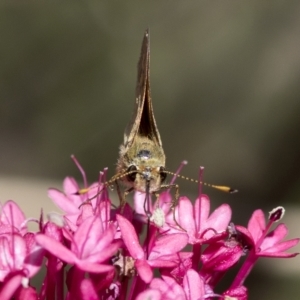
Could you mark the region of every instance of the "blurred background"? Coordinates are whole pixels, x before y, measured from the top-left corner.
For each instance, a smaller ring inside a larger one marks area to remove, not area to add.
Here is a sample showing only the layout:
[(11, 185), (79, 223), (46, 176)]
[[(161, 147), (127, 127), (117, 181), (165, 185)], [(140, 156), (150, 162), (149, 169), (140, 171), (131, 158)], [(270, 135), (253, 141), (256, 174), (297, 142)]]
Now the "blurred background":
[[(190, 162), (180, 174), (198, 179), (199, 166), (205, 166), (204, 180), (210, 183), (229, 185), (240, 190), (238, 194), (228, 195), (209, 189), (203, 189), (210, 197), (214, 208), (227, 201), (233, 208), (233, 222), (246, 226), (253, 211), (259, 207), (266, 212), (281, 204), (287, 209), (284, 221), (290, 228), (289, 238), (299, 237), (300, 157), (300, 2), (295, 0), (262, 1), (258, 0), (246, 1), (231, 0), (225, 1), (182, 1), (174, 0), (152, 1), (98, 1), (88, 0), (67, 2), (1, 1), (0, 9), (0, 201), (13, 199), (19, 203), (29, 217), (38, 217), (41, 206), (47, 211), (56, 209), (47, 197), (47, 187), (61, 188), (63, 178), (69, 175), (81, 180), (81, 176), (70, 158), (73, 153), (85, 169), (90, 182), (96, 181), (100, 170), (108, 166), (108, 177), (114, 175), (119, 146), (123, 140), (124, 129), (131, 117), (134, 105), (137, 64), (144, 30), (149, 26), (151, 34), (151, 86), (155, 114), (167, 157), (167, 169), (175, 172), (182, 160)], [(250, 292), (250, 299), (299, 299), (300, 259), (285, 259), (264, 259), (258, 263), (246, 282)], [(180, 180), (181, 194), (195, 199), (198, 187), (192, 183)]]

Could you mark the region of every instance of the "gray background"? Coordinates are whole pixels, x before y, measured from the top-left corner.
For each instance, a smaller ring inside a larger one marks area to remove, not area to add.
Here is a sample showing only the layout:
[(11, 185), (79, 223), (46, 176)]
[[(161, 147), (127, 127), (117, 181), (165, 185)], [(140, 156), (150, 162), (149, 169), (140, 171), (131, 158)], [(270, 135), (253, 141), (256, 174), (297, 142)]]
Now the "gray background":
[[(262, 1), (258, 0), (192, 1), (163, 0), (159, 1), (82, 1), (48, 2), (28, 1), (24, 2), (2, 1), (0, 7), (0, 200), (16, 199), (29, 215), (37, 216), (41, 206), (52, 207), (46, 196), (47, 187), (53, 185), (60, 188), (62, 179), (67, 175), (82, 178), (69, 157), (74, 153), (85, 169), (90, 182), (97, 180), (98, 172), (105, 167), (109, 167), (109, 176), (113, 175), (123, 132), (133, 110), (137, 63), (144, 30), (149, 26), (151, 33), (151, 87), (155, 114), (167, 157), (167, 168), (174, 172), (183, 159), (190, 161), (181, 174), (194, 178), (198, 177), (199, 166), (205, 166), (204, 178), (206, 182), (230, 185), (241, 190), (235, 196), (208, 189), (203, 190), (211, 197), (214, 207), (225, 201), (233, 206), (233, 222), (245, 225), (254, 209), (261, 208), (266, 212), (279, 205), (284, 205), (288, 209), (285, 221), (292, 229), (291, 238), (299, 235), (300, 90), (300, 2), (295, 0)], [(299, 299), (299, 260), (264, 259), (270, 263), (259, 262), (246, 282), (250, 290), (250, 299)], [(182, 195), (187, 195), (194, 199), (197, 194), (197, 186), (189, 182), (179, 181)]]

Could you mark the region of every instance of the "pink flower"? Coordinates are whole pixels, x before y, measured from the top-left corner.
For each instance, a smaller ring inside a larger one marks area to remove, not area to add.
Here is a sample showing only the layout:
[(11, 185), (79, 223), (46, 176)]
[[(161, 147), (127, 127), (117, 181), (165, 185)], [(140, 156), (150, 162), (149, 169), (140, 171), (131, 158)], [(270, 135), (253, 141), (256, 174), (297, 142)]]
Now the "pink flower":
[[(87, 192), (82, 194), (77, 195), (80, 188), (74, 178), (66, 177), (63, 183), (63, 187), (64, 193), (58, 190), (53, 188), (48, 190), (48, 195), (51, 199), (64, 213), (64, 215), (68, 222), (75, 224), (78, 224), (79, 217), (81, 222), (83, 214), (83, 218), (91, 216), (95, 214), (97, 198), (97, 194), (101, 188), (98, 184), (94, 184), (89, 187)], [(87, 203), (87, 205), (81, 205), (89, 199), (94, 199), (89, 202), (93, 205), (92, 206)]]
[(73, 237), (66, 228), (62, 228), (65, 236), (69, 235), (70, 249), (65, 246), (60, 242), (44, 234), (37, 234), (36, 239), (37, 242), (54, 256), (67, 263), (74, 266), (68, 272), (67, 280), (71, 299), (76, 299), (80, 294), (80, 290), (85, 288), (81, 284), (85, 284), (84, 277), (84, 272), (97, 273), (109, 273), (114, 272), (114, 267), (106, 262), (115, 254), (115, 253), (120, 246), (120, 242), (114, 242), (114, 237), (116, 232), (116, 228), (114, 224), (111, 224), (106, 227), (98, 216), (85, 219), (78, 228)]
[(11, 200), (10, 200), (5, 202), (5, 203), (2, 207), (0, 217), (0, 233), (15, 232), (13, 231), (18, 232), (22, 235), (24, 235), (27, 231), (27, 227), (26, 220), (25, 216), (23, 212), (15, 202)]
[[(34, 276), (39, 270), (42, 264), (44, 252), (42, 248), (35, 243), (34, 234), (32, 233), (28, 233), (23, 237), (17, 233), (0, 234), (0, 281), (5, 282), (11, 287), (9, 294), (13, 294), (22, 283), (26, 286), (28, 279)], [(0, 299), (6, 299), (6, 295), (7, 290), (3, 289), (0, 294)]]
[(264, 214), (261, 210), (256, 210), (252, 215), (249, 221), (248, 225), (248, 229), (241, 226), (236, 226), (236, 229), (244, 235), (247, 241), (252, 248), (252, 252), (254, 252), (256, 256), (269, 257), (287, 258), (296, 256), (299, 253), (289, 253), (285, 251), (295, 246), (299, 243), (300, 239), (298, 238), (285, 241), (282, 241), (286, 236), (288, 234), (288, 230), (286, 225), (282, 223), (277, 225), (277, 227), (272, 231), (267, 233), (274, 221), (270, 220), (267, 226), (266, 226)]
[(230, 288), (234, 289), (242, 285), (259, 257), (265, 257), (288, 258), (295, 257), (299, 253), (289, 253), (285, 251), (293, 247), (299, 243), (300, 239), (298, 238), (285, 241), (281, 241), (288, 235), (288, 230), (285, 224), (281, 223), (272, 231), (268, 232), (274, 222), (277, 222), (283, 215), (283, 207), (279, 207), (271, 212), (267, 226), (266, 224), (264, 215), (261, 209), (254, 211), (249, 221), (247, 229), (241, 226), (235, 226), (241, 236), (240, 237), (244, 244), (247, 244), (250, 249), (249, 254), (243, 265), (237, 275)]
[[(134, 211), (128, 203), (124, 207), (112, 208), (106, 189), (101, 190), (107, 183), (88, 186), (85, 174), (77, 160), (73, 157), (83, 176), (85, 188), (79, 191), (79, 187), (73, 178), (66, 178), (64, 182), (64, 193), (54, 189), (49, 190), (49, 194), (58, 206), (66, 212), (63, 216), (55, 213), (48, 214), (48, 222), (44, 223), (42, 213), (37, 233), (27, 232), (27, 224), (31, 219), (26, 219), (22, 211), (12, 200), (3, 205), (0, 215), (0, 299), (7, 300), (35, 299), (80, 300), (148, 299), (157, 300), (196, 300), (212, 298), (246, 300), (249, 294), (243, 283), (259, 257), (289, 258), (298, 255), (286, 251), (299, 243), (299, 239), (283, 240), (287, 234), (287, 227), (281, 223), (270, 232), (272, 224), (282, 217), (284, 209), (280, 207), (271, 212), (267, 225), (262, 210), (254, 211), (247, 228), (230, 224), (231, 210), (227, 204), (223, 204), (210, 214), (210, 199), (201, 193), (201, 185), (199, 189), (199, 197), (194, 205), (187, 197), (180, 197), (177, 207), (172, 207), (172, 194), (167, 190), (152, 204), (151, 194), (135, 193), (135, 206)], [(219, 294), (214, 293), (215, 286), (232, 266), (237, 263), (242, 255), (248, 255), (228, 290)], [(46, 258), (46, 274), (38, 294), (29, 281), (40, 269), (43, 258)], [(192, 252), (183, 252), (182, 249), (187, 245), (192, 248)], [(103, 172), (99, 182), (105, 182)]]
[[(231, 210), (228, 204), (224, 204), (218, 207), (214, 212), (209, 215), (210, 207), (210, 202), (209, 198), (205, 195), (201, 195), (201, 199), (197, 198), (194, 207), (188, 198), (184, 197), (180, 197), (179, 204), (177, 210), (178, 224), (184, 229), (185, 229), (189, 237), (189, 244), (198, 244), (209, 243), (216, 240), (223, 238), (227, 235), (226, 231), (229, 223), (231, 219)], [(174, 227), (176, 227), (176, 224), (173, 219), (173, 214), (169, 214), (168, 219), (170, 224)]]
[(243, 254), (243, 248), (238, 242), (234, 243), (231, 242), (229, 243), (225, 241), (219, 241), (210, 245), (206, 248), (201, 256), (202, 264), (203, 262), (203, 267), (201, 270), (201, 274), (211, 274), (215, 271), (225, 271), (234, 265), (240, 258)]
[(191, 269), (187, 271), (185, 277), (184, 275), (182, 286), (175, 281), (172, 277), (166, 276), (162, 276), (163, 279), (155, 278), (151, 281), (150, 288), (153, 290), (158, 290), (160, 293), (162, 299), (167, 300), (178, 299), (186, 300), (203, 299), (207, 297), (205, 294), (205, 287), (203, 278), (194, 270)]
[[(35, 275), (38, 271), (40, 267), (42, 262), (43, 252), (41, 248), (36, 243), (32, 244), (31, 241), (28, 241), (20, 235), (15, 233), (16, 234), (2, 234), (0, 237), (0, 281), (3, 281), (8, 274), (16, 271), (20, 271), (24, 272), (22, 276), (30, 278)], [(32, 240), (31, 235), (27, 240)], [(27, 245), (30, 244), (30, 247)]]
[[(144, 282), (149, 283), (153, 277), (152, 268), (166, 268), (175, 267), (180, 261), (179, 251), (186, 246), (188, 238), (186, 234), (182, 233), (178, 233), (162, 236), (154, 241), (153, 245), (148, 250), (144, 251), (139, 242), (138, 237), (132, 224), (126, 219), (120, 215), (117, 215), (117, 219), (121, 232), (124, 243), (131, 256), (135, 259), (135, 266), (139, 274)], [(147, 258), (146, 252), (148, 252), (148, 256)]]
[(71, 240), (70, 250), (59, 242), (43, 234), (37, 234), (36, 240), (41, 246), (54, 255), (64, 261), (70, 264), (75, 264), (80, 269), (84, 271), (99, 273), (106, 272), (112, 270), (112, 266), (100, 263), (105, 261), (115, 253), (119, 247), (119, 243), (113, 243), (114, 237), (116, 230), (114, 225), (112, 223), (105, 231), (102, 223), (98, 217), (90, 217), (81, 224)]

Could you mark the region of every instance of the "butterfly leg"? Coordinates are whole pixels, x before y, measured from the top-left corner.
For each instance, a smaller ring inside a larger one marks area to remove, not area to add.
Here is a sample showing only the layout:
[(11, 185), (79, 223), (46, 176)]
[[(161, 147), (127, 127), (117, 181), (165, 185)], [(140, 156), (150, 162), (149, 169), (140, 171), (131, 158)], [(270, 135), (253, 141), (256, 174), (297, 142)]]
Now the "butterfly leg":
[(173, 212), (173, 219), (177, 226), (181, 229), (186, 232), (187, 231), (183, 228), (181, 226), (176, 219), (175, 212), (176, 205), (177, 207), (178, 205), (180, 193), (179, 195), (179, 185), (177, 184), (166, 184), (161, 186), (161, 189), (168, 189), (175, 188), (175, 196), (171, 203), (171, 207), (170, 207)]
[[(121, 193), (119, 185), (117, 184), (117, 188), (118, 194), (120, 201), (120, 210), (121, 214), (123, 214), (125, 205), (126, 203), (126, 199), (127, 195), (133, 191), (135, 189), (133, 188), (129, 188), (127, 191), (126, 189), (123, 195), (121, 194), (123, 193)], [(115, 182), (117, 183), (117, 181)]]

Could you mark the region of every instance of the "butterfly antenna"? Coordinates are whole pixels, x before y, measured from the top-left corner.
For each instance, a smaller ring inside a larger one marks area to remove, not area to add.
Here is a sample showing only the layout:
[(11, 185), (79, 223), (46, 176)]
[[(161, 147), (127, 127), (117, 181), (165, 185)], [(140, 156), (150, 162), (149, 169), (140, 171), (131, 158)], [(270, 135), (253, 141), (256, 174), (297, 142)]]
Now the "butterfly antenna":
[[(105, 188), (110, 186), (111, 185), (116, 181), (120, 179), (133, 173), (137, 173), (139, 171), (135, 170), (132, 170), (127, 172), (121, 173), (119, 173), (115, 175), (109, 180), (103, 183), (103, 186), (101, 190), (97, 192), (94, 196), (88, 199), (84, 202), (82, 204), (89, 202), (97, 197)], [(84, 188), (79, 190), (75, 193), (73, 194), (77, 195), (81, 195), (86, 193), (90, 191), (95, 188), (99, 188), (99, 186), (92, 186), (94, 187)]]
[(165, 170), (161, 172), (164, 173), (176, 176), (176, 177), (187, 180), (192, 182), (199, 183), (200, 183), (206, 186), (219, 190), (223, 192), (229, 193), (231, 194), (236, 193), (239, 191), (236, 189), (234, 189), (230, 187), (226, 186), (217, 185), (211, 184), (204, 182), (199, 181), (188, 177), (173, 173), (174, 172), (167, 171)]

